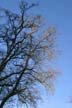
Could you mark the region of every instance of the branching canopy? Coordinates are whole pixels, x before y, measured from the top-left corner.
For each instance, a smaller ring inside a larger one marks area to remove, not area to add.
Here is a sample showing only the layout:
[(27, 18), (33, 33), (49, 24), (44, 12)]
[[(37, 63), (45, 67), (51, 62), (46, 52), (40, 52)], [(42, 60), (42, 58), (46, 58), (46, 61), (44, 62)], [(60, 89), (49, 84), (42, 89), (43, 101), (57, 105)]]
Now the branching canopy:
[(30, 9), (34, 7), (35, 5), (36, 4), (32, 4), (30, 5), (25, 2), (21, 2), (20, 5), (20, 13), (17, 13), (17, 14), (3, 8), (0, 8), (0, 31), (0, 54), (0, 98), (1, 102), (0, 104), (0, 108), (3, 108), (4, 104), (9, 101), (9, 99), (16, 95), (17, 95), (19, 100), (24, 103), (27, 104), (29, 104), (35, 107), (36, 107), (37, 103), (37, 100), (40, 99), (39, 93), (37, 89), (38, 88), (37, 85), (40, 84), (42, 85), (49, 90), (52, 90), (53, 88), (54, 79), (56, 78), (57, 72), (53, 69), (51, 68), (50, 70), (49, 68), (45, 70), (42, 69), (44, 60), (48, 60), (48, 62), (54, 58), (54, 56), (56, 49), (55, 47), (56, 31), (54, 27), (50, 27), (46, 30), (41, 31), (44, 27), (42, 17), (39, 15), (34, 16), (29, 14)]

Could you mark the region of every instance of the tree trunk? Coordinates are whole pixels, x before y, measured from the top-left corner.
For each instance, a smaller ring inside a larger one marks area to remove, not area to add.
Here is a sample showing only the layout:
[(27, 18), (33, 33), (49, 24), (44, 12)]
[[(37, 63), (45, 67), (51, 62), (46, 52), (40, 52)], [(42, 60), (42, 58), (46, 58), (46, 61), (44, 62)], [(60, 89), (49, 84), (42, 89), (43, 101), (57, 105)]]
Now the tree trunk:
[(5, 101), (2, 101), (0, 105), (0, 108), (3, 108), (4, 107)]
[(8, 95), (4, 98), (0, 104), (0, 108), (4, 108), (5, 103), (7, 102), (10, 97), (11, 96), (13, 95), (10, 94)]

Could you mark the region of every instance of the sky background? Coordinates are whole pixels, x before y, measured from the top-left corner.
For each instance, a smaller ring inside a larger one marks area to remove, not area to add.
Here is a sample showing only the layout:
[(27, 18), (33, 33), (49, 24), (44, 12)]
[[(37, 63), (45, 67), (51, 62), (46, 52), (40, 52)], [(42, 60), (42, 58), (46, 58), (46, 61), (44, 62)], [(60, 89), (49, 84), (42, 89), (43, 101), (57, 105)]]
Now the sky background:
[[(55, 66), (61, 71), (62, 71), (62, 75), (60, 76), (59, 77), (56, 81), (55, 87), (55, 91), (54, 95), (50, 96), (45, 94), (46, 93), (42, 91), (43, 93), (43, 100), (40, 104), (39, 102), (38, 108), (72, 108), (72, 104), (68, 103), (69, 99), (69, 95), (70, 97), (72, 94), (72, 84), (71, 86), (72, 80), (72, 0), (26, 0), (31, 3), (38, 2), (40, 4), (39, 7), (34, 9), (34, 12), (37, 13), (42, 14), (44, 16), (45, 20), (48, 25), (56, 25), (54, 26), (58, 29), (57, 30), (60, 34), (58, 38), (58, 45), (60, 50), (61, 48), (62, 52), (61, 54), (60, 54), (55, 62)], [(18, 1), (21, 1), (19, 0), (0, 0), (0, 6), (3, 7), (10, 9), (16, 12), (18, 11)]]

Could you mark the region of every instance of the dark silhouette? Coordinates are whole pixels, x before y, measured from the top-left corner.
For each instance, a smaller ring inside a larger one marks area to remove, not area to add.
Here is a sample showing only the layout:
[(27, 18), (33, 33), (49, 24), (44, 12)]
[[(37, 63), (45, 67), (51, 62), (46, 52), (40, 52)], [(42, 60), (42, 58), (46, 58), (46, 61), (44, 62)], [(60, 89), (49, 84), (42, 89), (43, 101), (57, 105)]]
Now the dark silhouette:
[[(0, 22), (1, 22), (0, 26), (0, 44), (2, 48), (2, 44), (6, 45), (5, 46), (5, 51), (2, 51), (2, 49), (1, 47), (0, 53), (0, 108), (4, 108), (2, 107), (7, 103), (5, 102), (9, 102), (9, 100), (13, 98), (13, 96), (17, 95), (19, 100), (20, 101), (26, 104), (36, 107), (37, 103), (37, 102), (40, 98), (40, 96), (37, 88), (38, 88), (37, 84), (42, 84), (45, 88), (49, 90), (53, 90), (54, 77), (55, 79), (57, 74), (56, 70), (52, 69), (52, 68), (44, 70), (43, 67), (43, 62), (46, 60), (48, 60), (48, 62), (53, 59), (56, 51), (55, 44), (56, 32), (54, 27), (50, 27), (46, 30), (42, 30), (44, 26), (42, 18), (40, 15), (33, 16), (29, 14), (31, 8), (32, 8), (37, 5), (33, 4), (29, 5), (29, 4), (25, 2), (21, 2), (20, 5), (20, 13), (18, 14), (14, 13), (9, 10), (2, 8), (0, 8), (1, 16), (0, 15), (1, 19)], [(3, 21), (2, 23), (1, 20)]]

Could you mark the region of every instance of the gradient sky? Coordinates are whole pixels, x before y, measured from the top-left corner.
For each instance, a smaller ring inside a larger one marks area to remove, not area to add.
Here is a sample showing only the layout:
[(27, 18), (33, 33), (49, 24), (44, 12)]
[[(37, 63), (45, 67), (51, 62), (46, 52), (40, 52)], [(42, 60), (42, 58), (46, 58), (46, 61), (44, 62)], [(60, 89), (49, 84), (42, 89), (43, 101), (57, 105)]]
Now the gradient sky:
[[(30, 2), (30, 3), (33, 2), (39, 2), (39, 8), (35, 9), (34, 11), (37, 13), (39, 13), (43, 15), (46, 20), (46, 23), (49, 25), (55, 25), (55, 26), (60, 34), (58, 38), (58, 44), (59, 48), (63, 51), (61, 55), (59, 55), (59, 56), (55, 63), (56, 67), (64, 73), (57, 79), (55, 87), (56, 88), (55, 92), (53, 96), (46, 96), (46, 95), (44, 92), (43, 95), (44, 93), (43, 100), (41, 103), (40, 102), (38, 108), (71, 108), (72, 106), (72, 104), (68, 103), (69, 97), (71, 94), (72, 96), (72, 84), (71, 86), (72, 78), (72, 47), (71, 49), (72, 45), (72, 26), (71, 28), (72, 24), (72, 0), (26, 0)], [(18, 1), (21, 1), (19, 0), (0, 0), (0, 6), (1, 6), (14, 10), (12, 11), (17, 11), (18, 3)]]

